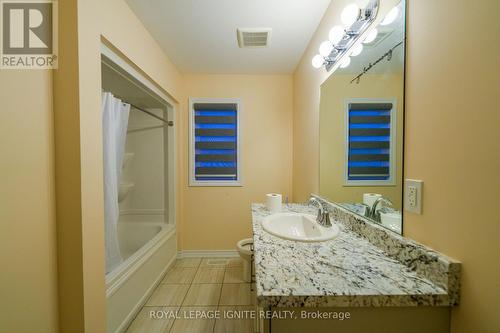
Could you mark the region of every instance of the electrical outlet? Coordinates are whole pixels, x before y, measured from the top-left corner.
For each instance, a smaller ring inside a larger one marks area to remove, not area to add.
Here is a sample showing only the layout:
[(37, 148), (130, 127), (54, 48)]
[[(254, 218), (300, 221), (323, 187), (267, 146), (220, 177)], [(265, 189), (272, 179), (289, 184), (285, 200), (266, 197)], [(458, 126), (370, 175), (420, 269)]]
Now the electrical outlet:
[(417, 201), (417, 188), (414, 186), (408, 186), (408, 201), (409, 207), (414, 208), (416, 207)]
[(404, 206), (406, 211), (412, 212), (418, 214), (422, 214), (422, 189), (423, 181), (419, 180), (405, 179), (405, 191), (404, 196), (405, 194)]

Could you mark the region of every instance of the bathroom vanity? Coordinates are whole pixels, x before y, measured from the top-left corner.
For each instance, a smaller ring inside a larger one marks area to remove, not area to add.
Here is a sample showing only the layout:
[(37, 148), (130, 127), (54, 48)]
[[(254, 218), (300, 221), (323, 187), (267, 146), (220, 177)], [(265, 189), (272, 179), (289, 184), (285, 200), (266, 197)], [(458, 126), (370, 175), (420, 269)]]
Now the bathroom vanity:
[[(296, 241), (275, 236), (263, 229), (262, 222), (270, 214), (263, 204), (252, 204), (252, 210), (257, 303), (259, 307), (261, 332), (369, 332), (449, 332), (450, 309), (459, 302), (460, 263), (417, 243), (388, 230), (375, 223), (340, 206), (318, 198), (330, 212), (332, 223), (340, 230), (334, 239), (315, 242)], [(296, 204), (284, 205), (283, 212), (314, 214), (318, 211), (314, 207)]]
[[(313, 201), (321, 208), (316, 221), (317, 209), (310, 206), (294, 204), (284, 206), (283, 213), (271, 215), (262, 204), (252, 205), (256, 290), (261, 332), (315, 332), (446, 333), (450, 331), (450, 311), (459, 301), (460, 263), (401, 236), (404, 225), (402, 210), (407, 209), (419, 215), (421, 198), (416, 195), (422, 191), (405, 180), (403, 172), (405, 52), (406, 36), (405, 25), (406, 1), (394, 1), (391, 20), (376, 21), (372, 38), (366, 37), (352, 51), (344, 64), (334, 69), (333, 63), (342, 48), (333, 47), (337, 26), (330, 31), (329, 40), (321, 43), (318, 67), (331, 73), (321, 85), (319, 116), (319, 196)], [(349, 41), (358, 35), (352, 33), (343, 40)], [(329, 211), (329, 218), (323, 213)]]

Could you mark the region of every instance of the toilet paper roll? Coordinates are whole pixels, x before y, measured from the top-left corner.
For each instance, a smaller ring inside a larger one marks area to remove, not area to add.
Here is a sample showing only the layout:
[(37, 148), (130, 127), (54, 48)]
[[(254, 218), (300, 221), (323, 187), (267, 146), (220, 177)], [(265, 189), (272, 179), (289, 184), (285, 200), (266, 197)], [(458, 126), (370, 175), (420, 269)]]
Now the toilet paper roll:
[(373, 193), (364, 193), (363, 196), (363, 203), (369, 206), (370, 207), (372, 207), (375, 201), (382, 196), (381, 194)]
[(282, 196), (281, 194), (273, 193), (268, 193), (270, 194), (266, 194), (266, 206), (269, 211), (273, 214), (281, 211), (282, 207)]

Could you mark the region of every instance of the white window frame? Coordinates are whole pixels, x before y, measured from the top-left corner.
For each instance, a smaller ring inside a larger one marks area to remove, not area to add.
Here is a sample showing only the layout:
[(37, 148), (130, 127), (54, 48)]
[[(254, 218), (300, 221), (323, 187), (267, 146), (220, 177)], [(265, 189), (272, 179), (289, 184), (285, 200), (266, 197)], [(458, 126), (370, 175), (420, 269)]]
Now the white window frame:
[[(396, 154), (397, 148), (397, 143), (395, 142), (397, 138), (397, 106), (397, 98), (383, 99), (357, 98), (345, 99), (344, 110), (344, 169), (344, 186), (349, 186), (353, 187), (360, 186), (395, 186), (397, 177), (397, 158)], [(390, 120), (390, 154), (389, 167), (390, 177), (386, 180), (352, 180), (348, 179), (349, 142), (349, 103), (392, 103), (392, 108), (390, 111), (391, 122)]]
[[(242, 110), (241, 99), (237, 98), (189, 98), (189, 186), (194, 187), (233, 187), (242, 186), (242, 158), (241, 143), (242, 139), (241, 132), (241, 114)], [(209, 103), (236, 104), (236, 113), (237, 129), (236, 133), (237, 137), (237, 180), (200, 181), (195, 179), (195, 140), (194, 105), (199, 103)]]

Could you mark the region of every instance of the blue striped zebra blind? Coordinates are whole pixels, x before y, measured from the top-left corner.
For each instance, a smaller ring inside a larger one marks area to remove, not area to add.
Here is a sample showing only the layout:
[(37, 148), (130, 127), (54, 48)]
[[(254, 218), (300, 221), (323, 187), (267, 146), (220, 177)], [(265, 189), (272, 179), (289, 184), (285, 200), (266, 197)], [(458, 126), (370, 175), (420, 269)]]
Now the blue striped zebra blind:
[(194, 110), (195, 154), (195, 169), (194, 176), (196, 181), (220, 181), (229, 180), (233, 181), (238, 180), (237, 163), (238, 157), (237, 144), (238, 140), (237, 133), (237, 104), (231, 103), (226, 104), (216, 103), (195, 103), (193, 106)]
[(348, 109), (349, 125), (348, 138), (349, 142), (348, 147), (348, 180), (358, 180), (362, 181), (373, 180), (389, 180), (391, 177), (391, 169), (390, 165), (391, 159), (390, 153), (391, 143), (391, 117), (392, 103), (348, 103)]

